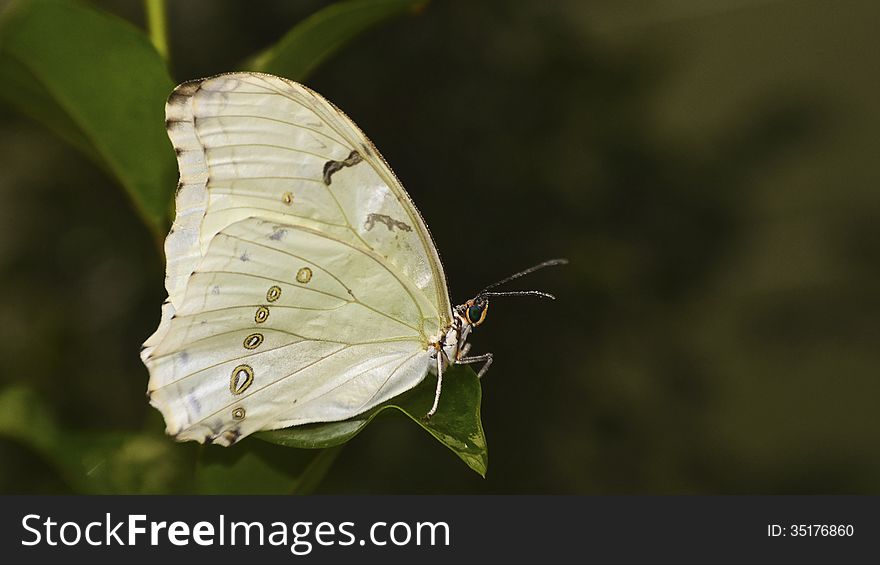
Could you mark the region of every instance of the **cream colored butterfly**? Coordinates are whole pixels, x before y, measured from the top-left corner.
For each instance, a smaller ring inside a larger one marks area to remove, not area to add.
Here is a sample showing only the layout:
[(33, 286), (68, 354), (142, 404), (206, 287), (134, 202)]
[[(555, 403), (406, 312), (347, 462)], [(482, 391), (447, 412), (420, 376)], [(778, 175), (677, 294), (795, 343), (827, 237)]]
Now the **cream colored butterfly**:
[[(167, 299), (157, 331), (145, 342), (141, 357), (150, 371), (148, 393), (151, 404), (163, 412), (168, 432), (177, 439), (230, 445), (253, 432), (351, 418), (415, 386), (431, 371), (438, 375), (434, 404), (427, 416), (437, 411), (444, 369), (451, 363), (483, 362), (482, 375), (492, 361), (492, 354), (467, 357), (467, 336), (486, 316), (489, 296), (500, 294), (486, 290), (453, 310), (439, 256), (425, 223), (410, 198), (374, 146), (344, 114), (318, 94), (295, 82), (266, 74), (234, 73), (180, 84), (169, 97), (166, 107), (166, 127), (177, 154), (180, 172), (175, 220), (165, 243)], [(505, 280), (562, 260), (543, 263)]]

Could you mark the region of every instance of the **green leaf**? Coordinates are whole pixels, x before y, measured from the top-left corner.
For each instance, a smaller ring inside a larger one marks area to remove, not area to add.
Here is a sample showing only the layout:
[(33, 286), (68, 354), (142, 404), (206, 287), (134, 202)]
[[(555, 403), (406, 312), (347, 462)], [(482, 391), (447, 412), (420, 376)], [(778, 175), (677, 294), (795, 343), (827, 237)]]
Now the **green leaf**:
[(159, 436), (122, 432), (94, 432), (90, 433), (69, 431), (57, 425), (49, 409), (37, 394), (24, 386), (14, 386), (0, 391), (0, 437), (21, 443), (40, 455), (75, 492), (89, 494), (132, 493), (166, 493), (184, 490), (190, 478), (188, 469), (192, 469), (191, 450), (176, 445)]
[(190, 491), (194, 446), (177, 445), (164, 436), (129, 432), (69, 432), (64, 434), (63, 441), (54, 446), (51, 458), (62, 471), (77, 492), (92, 494), (162, 494)]
[(336, 447), (318, 451), (310, 450), (293, 450), (262, 442), (242, 442), (231, 449), (210, 445), (201, 447), (196, 469), (196, 487), (200, 494), (276, 494), (280, 493), (307, 494), (315, 488), (329, 469), (341, 447)]
[(350, 440), (380, 414), (391, 412), (402, 412), (449, 448), (472, 469), (484, 477), (487, 471), (488, 459), (487, 445), (480, 417), (481, 389), (479, 380), (473, 370), (466, 366), (453, 366), (444, 374), (443, 389), (438, 410), (430, 420), (423, 419), (433, 402), (436, 378), (427, 378), (415, 388), (361, 415), (345, 421), (322, 424), (311, 424), (275, 431), (259, 433), (255, 436), (274, 444), (298, 448), (324, 448), (342, 444)]
[(85, 432), (68, 430), (58, 425), (42, 398), (27, 387), (16, 385), (0, 391), (0, 437), (20, 443), (40, 455), (69, 486), (74, 492), (86, 494), (130, 493), (134, 494), (192, 492), (193, 486), (199, 494), (274, 494), (278, 493), (307, 494), (313, 491), (327, 472), (342, 447), (319, 450), (293, 450), (262, 442), (244, 442), (232, 448), (175, 443), (164, 435), (123, 432)]
[(0, 22), (0, 100), (49, 127), (112, 173), (126, 189), (142, 215), (157, 234), (163, 234), (167, 226), (167, 211), (176, 183), (176, 168), (174, 155), (164, 129), (164, 103), (173, 86), (163, 61), (143, 33), (125, 21), (82, 4), (61, 0), (23, 0), (13, 4)]
[(57, 441), (58, 432), (53, 416), (43, 402), (41, 398), (28, 388), (20, 385), (14, 385), (0, 391), (0, 435), (15, 440), (28, 446), (40, 453), (45, 453), (53, 447)]
[(255, 57), (245, 65), (246, 69), (272, 73), (302, 82), (323, 62), (360, 34), (391, 18), (409, 13), (419, 13), (425, 6), (428, 0), (348, 0), (333, 4), (315, 13), (298, 24), (275, 45)]
[(104, 163), (89, 140), (67, 112), (45, 91), (40, 84), (20, 62), (13, 58), (0, 56), (0, 100), (8, 106), (36, 121), (40, 122), (51, 131), (79, 150), (99, 166), (105, 167)]

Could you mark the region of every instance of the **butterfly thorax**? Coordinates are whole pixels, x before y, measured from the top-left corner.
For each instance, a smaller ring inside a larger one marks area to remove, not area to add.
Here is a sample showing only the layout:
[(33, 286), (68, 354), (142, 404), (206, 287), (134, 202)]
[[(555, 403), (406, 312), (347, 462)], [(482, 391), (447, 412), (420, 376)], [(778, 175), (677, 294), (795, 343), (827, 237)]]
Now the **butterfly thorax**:
[(471, 323), (465, 312), (467, 305), (462, 305), (455, 308), (453, 312), (453, 321), (445, 330), (437, 341), (431, 344), (437, 352), (442, 351), (442, 361), (444, 369), (450, 365), (455, 364), (463, 354), (467, 351), (466, 344), (468, 338), (475, 324)]
[[(437, 341), (431, 344), (433, 351), (431, 358), (436, 358), (437, 354), (441, 356), (441, 360), (444, 369), (454, 363), (460, 344), (460, 330), (457, 319), (446, 330)], [(436, 373), (436, 365), (432, 364), (430, 368), (432, 373)]]

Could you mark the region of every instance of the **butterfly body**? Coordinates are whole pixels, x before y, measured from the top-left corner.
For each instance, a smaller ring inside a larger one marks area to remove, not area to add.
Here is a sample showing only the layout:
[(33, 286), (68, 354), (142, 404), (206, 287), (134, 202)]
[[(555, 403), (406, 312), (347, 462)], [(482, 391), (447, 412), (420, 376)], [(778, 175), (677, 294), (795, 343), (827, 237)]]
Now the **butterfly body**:
[[(423, 218), (376, 148), (345, 114), (312, 90), (286, 79), (259, 73), (232, 73), (180, 84), (168, 98), (165, 123), (177, 156), (180, 178), (175, 200), (177, 214), (165, 243), (167, 299), (156, 332), (145, 341), (141, 356), (150, 373), (147, 397), (164, 414), (167, 433), (179, 440), (230, 445), (256, 431), (352, 418), (418, 385), (430, 371), (438, 375), (431, 417), (438, 408), (444, 370), (453, 363), (482, 363), (481, 377), (493, 359), (490, 354), (467, 357), (469, 333), (486, 319), (489, 296), (508, 294), (550, 295), (536, 291), (505, 293), (483, 291), (464, 304), (452, 308), (439, 255)], [(557, 259), (512, 276), (507, 281), (543, 266), (565, 262)]]

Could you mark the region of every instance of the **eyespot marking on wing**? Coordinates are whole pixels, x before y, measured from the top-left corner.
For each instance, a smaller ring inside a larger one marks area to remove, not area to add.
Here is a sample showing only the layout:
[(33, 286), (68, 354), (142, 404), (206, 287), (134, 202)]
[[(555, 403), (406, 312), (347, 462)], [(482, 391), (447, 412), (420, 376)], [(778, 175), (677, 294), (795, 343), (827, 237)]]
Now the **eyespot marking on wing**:
[(358, 151), (353, 150), (346, 159), (341, 161), (331, 160), (325, 163), (323, 171), (323, 178), (324, 184), (329, 186), (331, 183), (331, 178), (333, 174), (345, 167), (350, 167), (362, 162), (362, 157)]
[(236, 407), (232, 412), (232, 418), (235, 420), (239, 420), (239, 421), (244, 419), (246, 415), (246, 413), (245, 409), (241, 407)]
[(281, 288), (276, 285), (272, 285), (268, 290), (266, 296), (266, 300), (269, 302), (275, 302), (281, 295)]
[(255, 323), (261, 323), (265, 322), (268, 318), (270, 312), (268, 307), (264, 306), (259, 306), (255, 314)]
[(259, 333), (252, 333), (245, 338), (243, 342), (243, 346), (245, 349), (252, 350), (257, 348), (264, 340), (263, 334)]
[(291, 206), (294, 200), (294, 195), (290, 192), (285, 192), (282, 196), (282, 201), (285, 205), (290, 206)]
[(246, 391), (254, 381), (254, 372), (251, 366), (244, 364), (235, 367), (232, 372), (230, 380), (230, 392), (234, 395), (239, 395)]
[(296, 278), (297, 282), (304, 284), (308, 283), (312, 277), (312, 272), (310, 268), (306, 267), (302, 267), (297, 271)]

